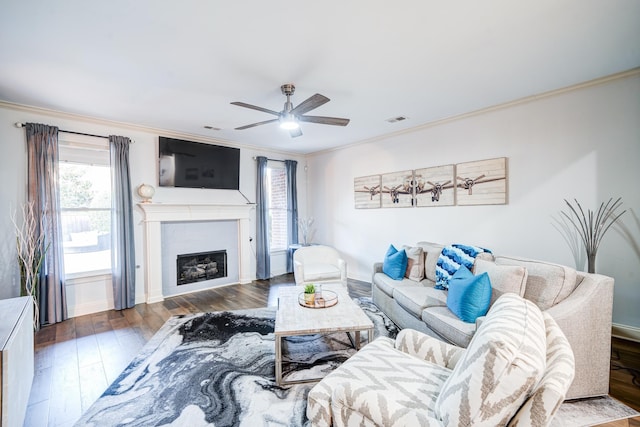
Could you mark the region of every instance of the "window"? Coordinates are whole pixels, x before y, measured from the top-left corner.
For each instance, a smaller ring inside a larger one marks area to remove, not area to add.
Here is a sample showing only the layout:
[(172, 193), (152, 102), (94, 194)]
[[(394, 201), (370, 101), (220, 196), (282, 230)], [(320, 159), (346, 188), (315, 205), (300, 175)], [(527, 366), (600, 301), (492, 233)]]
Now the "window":
[(288, 246), (287, 195), (287, 180), (285, 167), (283, 162), (277, 162), (269, 161), (267, 167), (267, 177), (269, 190), (267, 196), (268, 200), (269, 212), (268, 218), (269, 224), (269, 231), (270, 251), (277, 251), (286, 250)]
[(96, 141), (80, 142), (60, 141), (59, 185), (65, 277), (69, 278), (102, 274), (109, 274), (111, 269), (111, 182), (108, 143), (105, 139)]

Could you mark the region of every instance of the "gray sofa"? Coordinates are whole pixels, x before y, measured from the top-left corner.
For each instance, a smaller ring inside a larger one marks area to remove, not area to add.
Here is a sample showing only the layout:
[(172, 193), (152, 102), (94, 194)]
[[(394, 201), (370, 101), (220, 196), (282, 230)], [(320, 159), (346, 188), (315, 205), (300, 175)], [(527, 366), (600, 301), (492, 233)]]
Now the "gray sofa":
[[(567, 394), (567, 399), (606, 395), (609, 390), (611, 331), (614, 280), (610, 277), (577, 271), (570, 267), (529, 259), (483, 253), (476, 258), (473, 271), (476, 275), (486, 271), (492, 283), (492, 304), (500, 295), (510, 292), (516, 293), (533, 302), (553, 317), (569, 341), (575, 356), (575, 378)], [(483, 318), (478, 318), (475, 324), (462, 322), (446, 305), (447, 291), (435, 289), (436, 264), (443, 245), (427, 242), (420, 242), (411, 247), (405, 247), (410, 257), (407, 277), (395, 281), (382, 272), (382, 262), (374, 264), (372, 283), (372, 295), (374, 303), (392, 319), (399, 327), (415, 329), (454, 345), (466, 348)]]

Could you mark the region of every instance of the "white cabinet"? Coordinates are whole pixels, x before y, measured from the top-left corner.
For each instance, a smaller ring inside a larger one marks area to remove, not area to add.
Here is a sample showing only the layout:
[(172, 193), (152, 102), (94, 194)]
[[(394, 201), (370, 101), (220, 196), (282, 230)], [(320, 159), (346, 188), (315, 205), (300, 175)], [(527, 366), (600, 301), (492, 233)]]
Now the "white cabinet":
[(0, 301), (0, 418), (2, 427), (22, 427), (26, 412), (34, 374), (34, 343), (33, 320), (33, 306), (31, 297), (20, 297)]

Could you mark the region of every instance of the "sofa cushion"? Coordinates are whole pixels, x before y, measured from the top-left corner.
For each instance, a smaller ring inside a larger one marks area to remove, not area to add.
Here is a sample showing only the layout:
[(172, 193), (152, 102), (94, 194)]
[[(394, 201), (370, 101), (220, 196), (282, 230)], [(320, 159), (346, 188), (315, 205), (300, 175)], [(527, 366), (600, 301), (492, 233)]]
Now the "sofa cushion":
[(431, 363), (451, 369), (453, 369), (464, 353), (466, 349), (445, 342), (439, 339), (413, 329), (405, 328), (400, 331), (396, 337), (395, 344), (395, 348), (403, 352)]
[[(312, 388), (308, 394), (306, 414), (314, 426), (348, 425), (363, 425), (361, 417), (365, 414), (380, 425), (429, 425), (437, 395), (452, 370), (429, 363), (395, 349), (393, 340), (384, 337), (377, 339), (364, 347)], [(407, 407), (407, 402), (416, 402), (412, 407)]]
[(393, 296), (396, 302), (406, 310), (411, 313), (417, 318), (420, 319), (423, 310), (428, 307), (439, 306), (446, 306), (446, 302), (447, 296), (446, 291), (438, 290), (431, 287), (417, 286), (397, 286), (393, 292)]
[(436, 415), (447, 425), (462, 425), (487, 426), (506, 425), (542, 378), (546, 368), (546, 336), (544, 319), (540, 309), (531, 302), (514, 294), (508, 293), (499, 298), (474, 336), (465, 353), (456, 365), (451, 375), (445, 383), (436, 401)]
[(424, 283), (427, 281), (417, 282), (408, 279), (396, 280), (391, 279), (390, 277), (383, 273), (375, 273), (373, 277), (373, 286), (377, 286), (381, 290), (390, 297), (393, 297), (393, 293), (396, 288), (401, 287), (425, 287)]
[(341, 274), (340, 269), (336, 266), (331, 264), (319, 263), (305, 263), (304, 268), (304, 280), (305, 282), (326, 280), (334, 278), (339, 278)]
[(495, 259), (496, 264), (501, 265), (515, 265), (525, 267), (528, 275), (525, 290), (524, 297), (533, 302), (544, 311), (557, 304), (563, 300), (573, 292), (576, 286), (576, 278), (577, 274), (575, 269), (569, 267), (556, 264), (522, 258), (499, 256)]
[(429, 242), (418, 242), (417, 245), (423, 248), (424, 255), (425, 259), (425, 277), (431, 281), (436, 282), (436, 266), (438, 258), (444, 246), (443, 245)]
[(392, 245), (390, 245), (384, 258), (383, 263), (383, 272), (391, 278), (395, 280), (401, 280), (404, 276), (406, 270), (407, 262), (407, 256), (405, 250), (403, 249), (399, 251)]
[(491, 300), (490, 304), (493, 305), (498, 298), (505, 293), (513, 293), (517, 294), (521, 297), (525, 295), (526, 284), (528, 275), (525, 267), (513, 265), (498, 265), (494, 262), (477, 259), (474, 267), (474, 271), (476, 275), (487, 273), (491, 282), (492, 290)]
[(411, 280), (419, 282), (424, 278), (424, 255), (422, 247), (418, 246), (414, 247), (404, 245), (403, 248), (407, 255), (407, 265), (405, 275), (405, 277)]
[(446, 340), (461, 347), (467, 347), (471, 340), (476, 329), (476, 325), (471, 323), (465, 323), (448, 309), (445, 305), (444, 307), (430, 307), (423, 310), (421, 317), (430, 329)]
[(475, 323), (477, 318), (486, 314), (489, 308), (492, 296), (492, 289), (488, 274), (484, 273), (475, 276), (465, 267), (462, 265), (449, 281), (449, 288), (447, 298), (447, 307), (462, 320), (467, 323)]

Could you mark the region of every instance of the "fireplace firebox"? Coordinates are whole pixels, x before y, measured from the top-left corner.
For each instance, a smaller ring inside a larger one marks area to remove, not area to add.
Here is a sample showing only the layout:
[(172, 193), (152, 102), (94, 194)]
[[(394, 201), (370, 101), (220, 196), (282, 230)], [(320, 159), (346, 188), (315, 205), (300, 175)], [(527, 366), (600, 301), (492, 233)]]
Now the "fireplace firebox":
[(227, 277), (227, 254), (226, 250), (213, 251), (187, 254), (177, 255), (177, 285), (181, 285), (224, 277)]

